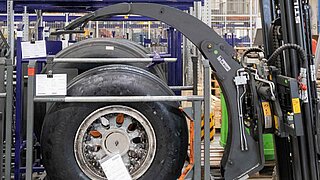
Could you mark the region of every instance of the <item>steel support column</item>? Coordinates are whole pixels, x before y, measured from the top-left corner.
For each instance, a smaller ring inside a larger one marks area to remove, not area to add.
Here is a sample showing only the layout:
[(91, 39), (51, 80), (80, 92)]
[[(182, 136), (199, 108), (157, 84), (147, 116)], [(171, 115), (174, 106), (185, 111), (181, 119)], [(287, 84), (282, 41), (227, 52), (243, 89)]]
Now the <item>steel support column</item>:
[(26, 138), (27, 145), (26, 148), (27, 148), (26, 153), (26, 180), (32, 180), (33, 157), (33, 143), (34, 115), (34, 100), (33, 102), (35, 91), (35, 75), (36, 61), (30, 61), (28, 67), (28, 81), (27, 100), (27, 122), (26, 133), (27, 131)]
[(8, 0), (7, 3), (7, 19), (8, 39), (8, 43), (10, 47), (10, 55), (6, 62), (7, 75), (6, 82), (6, 91), (7, 95), (6, 102), (6, 125), (5, 130), (6, 128), (5, 138), (6, 142), (5, 153), (5, 179), (11, 179), (11, 154), (12, 148), (11, 150), (12, 138), (12, 119), (13, 115), (12, 111), (13, 93), (13, 74), (14, 52), (14, 13), (13, 6), (14, 4), (12, 0)]
[(204, 180), (211, 180), (210, 171), (210, 124), (210, 120), (211, 100), (211, 71), (208, 59), (203, 61), (204, 69), (204, 84), (203, 88), (204, 94)]
[(193, 104), (193, 110), (194, 128), (194, 135), (195, 133), (194, 140), (194, 174), (193, 179), (198, 180), (202, 179), (201, 178), (201, 101), (194, 101)]
[(27, 11), (27, 7), (25, 5), (24, 7), (24, 11), (22, 20), (23, 24), (23, 39), (21, 40), (25, 41), (29, 41), (29, 15)]
[[(5, 106), (5, 98), (1, 97), (0, 98), (0, 175), (0, 179), (4, 178), (3, 175), (3, 160), (4, 138), (4, 128), (5, 122), (4, 124)], [(4, 94), (5, 92), (5, 82), (4, 84), (5, 78), (5, 58), (0, 58), (0, 94)]]

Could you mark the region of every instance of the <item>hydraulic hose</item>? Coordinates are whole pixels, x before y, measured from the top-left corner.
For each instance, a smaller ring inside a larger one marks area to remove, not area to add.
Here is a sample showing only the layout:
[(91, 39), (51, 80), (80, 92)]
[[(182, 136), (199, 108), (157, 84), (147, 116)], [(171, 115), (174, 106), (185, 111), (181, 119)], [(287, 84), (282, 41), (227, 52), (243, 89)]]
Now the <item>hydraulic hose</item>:
[[(306, 62), (307, 60), (307, 55), (304, 49), (300, 46), (296, 44), (284, 44), (274, 51), (274, 52), (269, 58), (267, 61), (268, 66), (269, 65), (274, 63), (274, 61), (276, 61), (278, 56), (285, 50), (289, 49), (293, 49), (297, 51), (302, 61), (302, 62)], [(305, 63), (301, 63), (304, 65), (305, 65)]]

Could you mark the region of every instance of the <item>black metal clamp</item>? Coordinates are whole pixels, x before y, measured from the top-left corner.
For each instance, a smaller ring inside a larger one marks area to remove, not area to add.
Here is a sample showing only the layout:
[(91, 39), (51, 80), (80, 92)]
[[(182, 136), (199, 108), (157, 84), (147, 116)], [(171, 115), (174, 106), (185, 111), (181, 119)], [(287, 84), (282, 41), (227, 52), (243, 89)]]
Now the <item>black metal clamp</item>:
[(78, 27), (83, 27), (90, 21), (100, 20), (106, 17), (110, 17), (116, 15), (121, 15), (132, 14), (146, 16), (163, 22), (171, 26), (179, 31), (187, 37), (200, 51), (205, 58), (209, 60), (211, 68), (215, 71), (216, 76), (226, 100), (229, 120), (227, 145), (221, 163), (222, 168), (225, 179), (239, 179), (245, 177), (249, 174), (259, 171), (263, 166), (259, 144), (247, 132), (243, 133), (247, 141), (247, 150), (243, 151), (240, 147), (239, 112), (237, 105), (238, 101), (236, 94), (236, 87), (234, 83), (234, 79), (238, 70), (243, 67), (233, 58), (234, 52), (233, 48), (229, 45), (216, 33), (208, 26), (198, 19), (184, 12), (171, 7), (157, 4), (147, 3), (122, 3), (103, 8), (80, 18), (70, 23), (65, 29), (66, 31), (73, 30)]
[(233, 59), (234, 49), (229, 45), (216, 33), (208, 26), (198, 19), (188, 14), (171, 7), (157, 4), (145, 3), (122, 3), (120, 4), (112, 5), (98, 10), (86, 17), (82, 17), (82, 19), (69, 24), (68, 28), (75, 28), (87, 23), (88, 21), (92, 21), (116, 15), (135, 14), (150, 17), (163, 22), (177, 29), (189, 39), (200, 51), (205, 58), (209, 60), (211, 68), (216, 71), (217, 79), (221, 87), (223, 93), (225, 97), (228, 111), (229, 121), (229, 131), (227, 143), (221, 165), (223, 169), (225, 179), (238, 179), (247, 176), (247, 174), (257, 172), (263, 167), (258, 144), (248, 133), (245, 133), (248, 145), (248, 150), (243, 152), (240, 148), (240, 139), (238, 138), (240, 134), (238, 116), (239, 118), (237, 103), (237, 99), (235, 94), (236, 90), (233, 80), (238, 69), (242, 68), (238, 62)]

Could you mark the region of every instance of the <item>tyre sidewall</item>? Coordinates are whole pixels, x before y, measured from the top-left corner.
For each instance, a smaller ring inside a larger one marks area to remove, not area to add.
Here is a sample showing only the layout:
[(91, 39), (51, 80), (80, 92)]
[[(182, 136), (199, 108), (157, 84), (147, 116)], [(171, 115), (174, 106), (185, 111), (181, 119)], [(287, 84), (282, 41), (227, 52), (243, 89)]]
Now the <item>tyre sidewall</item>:
[[(75, 159), (74, 150), (74, 141), (76, 133), (83, 120), (87, 116), (97, 109), (110, 105), (111, 104), (95, 104), (95, 103), (88, 105), (75, 104), (61, 104), (59, 110), (49, 114), (46, 118), (46, 127), (50, 127), (50, 129), (43, 129), (43, 153), (45, 166), (52, 179), (64, 179), (68, 178), (75, 179), (89, 179), (81, 170)], [(181, 117), (177, 115), (170, 116), (163, 104), (157, 103), (138, 103), (134, 104), (120, 104), (138, 110), (149, 120), (155, 132), (157, 145), (155, 157), (147, 172), (140, 179), (175, 179), (177, 172), (182, 168), (181, 163), (184, 159), (185, 155), (179, 156), (180, 149), (178, 148), (182, 146), (181, 136), (185, 134), (180, 130), (187, 127), (183, 127), (182, 123), (174, 123), (173, 119), (178, 121)], [(61, 119), (61, 116), (66, 118)]]

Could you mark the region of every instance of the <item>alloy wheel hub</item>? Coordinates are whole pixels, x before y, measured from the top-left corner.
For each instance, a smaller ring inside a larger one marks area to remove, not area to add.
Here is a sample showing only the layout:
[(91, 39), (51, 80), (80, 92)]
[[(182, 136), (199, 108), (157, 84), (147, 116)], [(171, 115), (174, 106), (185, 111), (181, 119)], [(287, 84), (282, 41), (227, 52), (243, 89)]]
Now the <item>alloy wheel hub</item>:
[(156, 140), (155, 133), (148, 119), (142, 114), (136, 110), (126, 106), (116, 105), (118, 106), (108, 106), (97, 110), (90, 114), (82, 123), (79, 127), (74, 140), (74, 151), (77, 163), (82, 171), (91, 179), (107, 179), (103, 171), (99, 161), (106, 157), (111, 157), (117, 154), (120, 154), (124, 163), (133, 179), (137, 179), (145, 173), (151, 164), (155, 155), (156, 147)]

